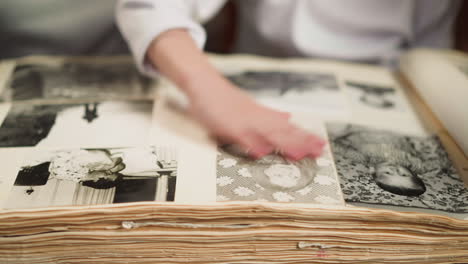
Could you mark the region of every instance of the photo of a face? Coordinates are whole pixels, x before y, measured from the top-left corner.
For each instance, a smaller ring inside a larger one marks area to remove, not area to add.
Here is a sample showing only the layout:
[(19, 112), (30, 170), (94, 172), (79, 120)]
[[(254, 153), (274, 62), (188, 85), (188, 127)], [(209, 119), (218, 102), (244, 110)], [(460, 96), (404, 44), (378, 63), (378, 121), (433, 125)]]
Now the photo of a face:
[(252, 171), (256, 181), (262, 186), (266, 187), (273, 190), (286, 191), (296, 191), (304, 188), (312, 182), (317, 171), (317, 167), (314, 160), (310, 159), (306, 159), (296, 162), (291, 162), (277, 155), (268, 155), (256, 161), (256, 166), (252, 168)]
[(376, 165), (376, 173), (375, 171), (376, 178), (388, 181), (391, 179), (399, 178), (395, 182), (399, 184), (402, 184), (401, 180), (406, 181), (403, 179), (410, 179), (415, 176), (413, 176), (413, 175), (408, 169), (401, 166), (396, 165), (384, 164), (380, 164)]
[(468, 191), (459, 177), (442, 145), (436, 136), (422, 137), (405, 135), (391, 131), (344, 123), (330, 123), (326, 125), (329, 133), (330, 142), (335, 160), (342, 189), (347, 202), (354, 203), (398, 206), (402, 207), (432, 209), (455, 213), (468, 213), (468, 207), (466, 203), (468, 199)]
[(291, 164), (287, 165), (283, 164), (274, 164), (268, 168), (263, 171), (272, 185), (284, 188), (290, 188), (298, 185), (298, 183), (301, 178), (301, 172), (299, 168), (295, 165)]
[(298, 202), (322, 204), (342, 204), (342, 196), (330, 157), (326, 154), (318, 160), (307, 158), (300, 161), (292, 162), (278, 155), (272, 154), (268, 155), (256, 160), (252, 160), (243, 153), (236, 147), (232, 145), (228, 145), (218, 149), (217, 168), (217, 201), (243, 201), (274, 202)]
[(411, 170), (407, 168), (402, 166), (382, 163), (377, 165), (375, 169), (374, 178), (378, 186), (385, 190), (394, 194), (408, 196), (418, 196), (423, 194), (426, 190), (424, 182), (415, 174)]

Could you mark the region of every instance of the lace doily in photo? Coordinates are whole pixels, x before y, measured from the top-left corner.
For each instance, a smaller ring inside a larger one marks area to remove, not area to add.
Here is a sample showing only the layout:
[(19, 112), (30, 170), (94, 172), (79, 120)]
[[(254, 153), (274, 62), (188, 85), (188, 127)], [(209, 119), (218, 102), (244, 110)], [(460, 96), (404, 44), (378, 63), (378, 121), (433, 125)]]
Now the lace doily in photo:
[(292, 163), (276, 155), (270, 155), (255, 161), (234, 153), (225, 149), (220, 149), (217, 158), (217, 201), (244, 201), (275, 202), (290, 202), (324, 204), (338, 205), (343, 204), (343, 200), (337, 177), (333, 166), (333, 162), (328, 147), (320, 159), (315, 160), (307, 159), (301, 161)]
[(53, 178), (61, 180), (67, 180), (75, 182), (81, 182), (90, 178), (89, 174), (94, 171), (105, 171), (111, 168), (115, 165), (109, 154), (107, 152), (99, 150), (91, 150), (93, 151), (77, 149), (75, 150), (57, 151), (51, 161), (49, 170), (51, 174), (51, 179)]

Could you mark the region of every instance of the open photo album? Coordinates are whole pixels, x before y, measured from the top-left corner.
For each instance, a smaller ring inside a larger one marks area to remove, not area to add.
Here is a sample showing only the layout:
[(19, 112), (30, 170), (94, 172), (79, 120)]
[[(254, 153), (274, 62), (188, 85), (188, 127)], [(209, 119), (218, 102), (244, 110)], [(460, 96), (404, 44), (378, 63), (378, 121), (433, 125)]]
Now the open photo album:
[[(400, 67), (392, 70), (377, 66), (307, 59), (275, 59), (243, 55), (229, 56), (210, 55), (210, 60), (223, 75), (262, 104), (292, 114), (291, 121), (298, 126), (326, 140), (327, 144), (321, 157), (293, 162), (274, 153), (254, 160), (236, 145), (218, 145), (203, 127), (186, 114), (187, 99), (173, 84), (161, 77), (151, 79), (139, 74), (129, 57), (28, 57), (0, 62), (0, 155), (3, 167), (0, 183), (0, 245), (0, 252), (10, 252), (5, 263), (53, 261), (51, 255), (36, 253), (28, 255), (22, 251), (27, 239), (42, 241), (30, 247), (55, 246), (47, 242), (76, 231), (102, 233), (117, 244), (123, 231), (144, 245), (143, 231), (158, 237), (170, 248), (181, 247), (184, 235), (201, 243), (214, 243), (216, 237), (231, 247), (226, 256), (247, 247), (249, 236), (263, 238), (259, 231), (269, 232), (272, 247), (278, 247), (278, 255), (296, 256), (298, 263), (306, 259), (328, 259), (349, 263), (360, 256), (359, 243), (373, 243), (372, 249), (367, 248), (367, 259), (373, 263), (395, 263), (378, 258), (383, 254), (415, 263), (430, 256), (434, 263), (446, 263), (447, 255), (439, 252), (447, 249), (455, 263), (468, 262), (468, 106), (468, 56), (450, 51), (416, 50), (402, 56)], [(204, 248), (198, 258), (188, 254), (166, 262), (175, 264), (192, 257), (203, 262), (203, 256), (214, 253)], [(117, 254), (127, 254), (167, 257), (165, 252), (148, 253), (141, 248), (132, 253), (127, 249)], [(259, 252), (271, 250), (266, 237), (257, 243)], [(397, 244), (401, 250), (379, 247), (379, 243)], [(92, 245), (74, 241), (87, 252), (92, 252)], [(302, 255), (305, 250), (314, 250), (311, 256)], [(18, 226), (7, 224), (17, 219)], [(69, 226), (62, 230), (59, 223)], [(327, 222), (339, 224), (327, 227)], [(195, 251), (196, 243), (188, 247)], [(156, 246), (157, 239), (149, 244)]]

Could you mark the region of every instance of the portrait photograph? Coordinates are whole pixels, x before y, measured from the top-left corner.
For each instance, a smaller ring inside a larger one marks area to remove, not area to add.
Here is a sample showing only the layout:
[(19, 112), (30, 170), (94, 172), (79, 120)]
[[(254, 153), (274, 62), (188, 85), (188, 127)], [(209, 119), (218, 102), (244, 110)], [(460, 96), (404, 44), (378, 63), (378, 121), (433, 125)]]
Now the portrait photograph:
[(468, 213), (468, 192), (439, 140), (436, 136), (421, 137), (345, 123), (328, 123), (327, 127), (331, 146), (345, 200), (350, 202), (439, 210), (454, 213)]
[(177, 175), (177, 153), (175, 147), (165, 147), (149, 146), (147, 147), (121, 148), (93, 149), (36, 150), (24, 161), (18, 172), (13, 186), (4, 207), (12, 209), (57, 206), (107, 204), (146, 201), (174, 201)]
[(217, 176), (216, 180), (217, 188), (217, 201), (242, 201), (275, 202), (305, 203), (338, 205), (343, 203), (341, 192), (331, 156), (329, 152), (325, 151), (324, 155), (316, 160), (309, 158), (294, 162), (288, 160), (279, 155), (271, 154), (256, 160), (250, 158), (236, 147), (237, 146), (229, 145), (218, 149), (217, 162)]

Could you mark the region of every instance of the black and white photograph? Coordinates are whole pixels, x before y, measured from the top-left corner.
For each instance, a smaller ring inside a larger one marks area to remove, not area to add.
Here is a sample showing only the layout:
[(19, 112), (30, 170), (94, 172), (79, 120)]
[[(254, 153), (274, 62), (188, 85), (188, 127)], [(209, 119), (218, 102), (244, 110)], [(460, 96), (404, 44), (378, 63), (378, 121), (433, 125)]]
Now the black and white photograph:
[(273, 107), (288, 111), (300, 111), (305, 112), (321, 110), (332, 110), (347, 109), (346, 100), (339, 86), (336, 76), (332, 73), (310, 72), (270, 71), (257, 71), (251, 70), (233, 74), (225, 74), (226, 77), (239, 87), (243, 88), (260, 102)]
[(330, 142), (343, 192), (346, 201), (359, 203), (439, 210), (451, 213), (468, 213), (468, 191), (459, 177), (444, 148), (436, 136), (421, 137), (406, 135), (390, 131), (376, 129), (353, 124), (331, 123), (327, 125)]
[(230, 145), (219, 148), (217, 159), (217, 201), (245, 201), (268, 202), (286, 202), (307, 203), (335, 205), (343, 204), (343, 200), (333, 163), (330, 153), (325, 152), (324, 155), (316, 160), (307, 158), (300, 161), (294, 162), (288, 160), (279, 155), (271, 154), (257, 160), (253, 160), (248, 157), (235, 146)]
[(124, 102), (115, 101), (111, 102), (96, 102), (77, 104), (13, 104), (0, 127), (0, 147), (51, 147), (55, 148), (68, 147), (134, 146), (146, 143), (151, 125), (153, 105), (152, 101), (130, 101)]
[(20, 64), (15, 67), (5, 89), (0, 96), (1, 101), (42, 101), (46, 102), (60, 100), (111, 99), (151, 99), (153, 94), (152, 87), (152, 80), (139, 74), (138, 71), (131, 61), (125, 62), (96, 63), (74, 62), (70, 61), (58, 64), (34, 63)]
[(365, 109), (369, 109), (387, 111), (397, 111), (402, 112), (406, 110), (403, 97), (398, 93), (395, 87), (390, 86), (373, 84), (355, 81), (345, 81), (345, 86), (350, 97), (354, 105), (356, 105)]
[(35, 151), (23, 164), (19, 171), (5, 206), (10, 209), (76, 205), (88, 205), (150, 201), (174, 201), (177, 175), (177, 155), (175, 147), (163, 147), (150, 146), (146, 147), (94, 149), (39, 150)]

